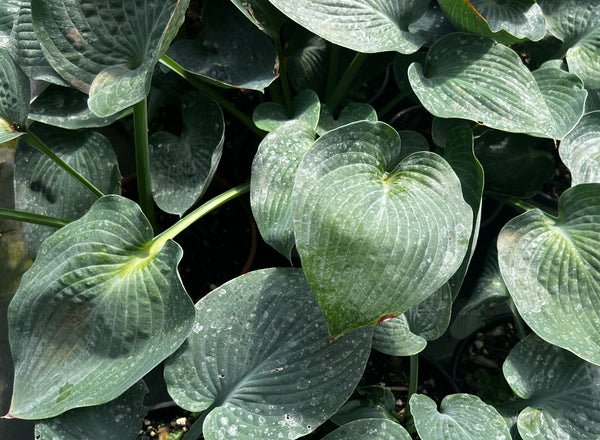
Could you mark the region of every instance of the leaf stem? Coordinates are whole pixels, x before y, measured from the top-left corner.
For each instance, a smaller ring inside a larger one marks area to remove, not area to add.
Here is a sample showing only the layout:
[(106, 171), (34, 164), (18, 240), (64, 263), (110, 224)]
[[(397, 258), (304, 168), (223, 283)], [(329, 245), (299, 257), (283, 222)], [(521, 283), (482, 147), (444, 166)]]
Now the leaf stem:
[(36, 148), (51, 159), (59, 166), (76, 180), (85, 188), (94, 195), (99, 198), (105, 195), (100, 190), (82, 175), (61, 159), (32, 132), (28, 132), (26, 140), (31, 145)]
[(250, 130), (262, 139), (266, 134), (264, 131), (255, 126), (251, 119), (218, 93), (213, 90), (204, 83), (195, 75), (186, 71), (183, 67), (166, 55), (164, 55), (160, 60), (161, 63), (186, 80), (200, 91), (211, 97), (213, 99), (225, 110), (237, 119)]
[(519, 337), (522, 341), (527, 335), (527, 333), (524, 322), (517, 309), (512, 298), (509, 298), (508, 303), (510, 309), (513, 316)]
[(403, 417), (403, 421), (408, 424), (412, 419), (410, 408), (410, 400), (412, 396), (417, 393), (418, 381), (418, 354), (410, 355), (410, 372), (407, 397), (405, 409)]
[(203, 432), (203, 425), (204, 421), (208, 415), (216, 407), (215, 403), (208, 408), (203, 411), (198, 419), (191, 426), (189, 431), (184, 434), (182, 440), (197, 440), (202, 436)]
[(4, 219), (37, 224), (57, 228), (61, 228), (71, 222), (65, 219), (47, 216), (33, 213), (10, 209), (0, 208), (0, 218)]
[(326, 98), (329, 99), (335, 89), (337, 83), (338, 77), (338, 71), (340, 55), (340, 46), (333, 44), (331, 46), (329, 60), (328, 73), (326, 89)]
[(354, 58), (329, 98), (326, 103), (331, 112), (333, 113), (345, 95), (352, 82), (355, 78), (360, 68), (366, 59), (368, 54), (358, 52)]
[(490, 194), (489, 197), (493, 199), (515, 208), (521, 211), (526, 212), (531, 210), (540, 209), (535, 206), (529, 203), (517, 198), (508, 196), (503, 196)]
[(281, 43), (281, 39), (278, 37), (274, 39), (275, 45), (276, 50), (279, 63), (279, 77), (283, 94), (284, 99), (285, 107), (290, 117), (294, 115), (294, 111), (290, 87), (287, 74), (287, 62), (284, 57), (283, 50)]
[(192, 224), (207, 214), (229, 201), (250, 191), (250, 183), (244, 183), (233, 188), (219, 195), (208, 201), (187, 215), (160, 234), (155, 237), (150, 244), (150, 255), (155, 254), (161, 249), (168, 240), (172, 239)]
[(133, 106), (134, 127), (135, 137), (135, 150), (138, 192), (140, 205), (143, 212), (150, 222), (156, 234), (158, 229), (152, 194), (149, 151), (148, 132), (147, 98), (145, 98)]

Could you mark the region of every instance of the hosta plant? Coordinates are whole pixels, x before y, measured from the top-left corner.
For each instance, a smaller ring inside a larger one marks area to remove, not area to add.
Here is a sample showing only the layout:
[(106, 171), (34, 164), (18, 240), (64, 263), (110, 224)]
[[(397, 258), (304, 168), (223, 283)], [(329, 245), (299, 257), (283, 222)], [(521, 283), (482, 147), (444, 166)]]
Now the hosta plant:
[[(9, 154), (1, 169), (14, 163), (14, 199), (0, 209), (2, 221), (18, 221), (32, 265), (21, 271), (0, 240), (2, 273), (24, 272), (17, 287), (3, 287), (2, 296), (13, 296), (5, 313), (15, 378), (5, 418), (34, 420), (36, 439), (135, 439), (142, 425), (148, 374), (160, 365), (172, 404), (194, 415), (184, 439), (424, 439), (600, 439), (600, 11), (600, 1), (516, 0), (499, 1), (329, 0), (0, 0), (0, 142)], [(262, 240), (282, 257), (276, 267), (258, 267), (207, 292), (194, 292), (177, 270), (191, 247), (210, 260), (203, 241), (184, 234), (196, 221), (236, 198), (246, 195)], [(423, 353), (440, 361), (452, 357), (453, 339), (464, 338), (483, 325), (491, 305), (506, 305), (520, 340), (502, 360), (502, 374), (512, 393), (506, 401), (492, 401), (460, 389), (443, 397), (422, 393), (417, 369)], [(410, 360), (406, 393), (367, 381), (365, 367), (372, 354)], [(215, 174), (241, 164), (232, 188), (215, 193)], [(438, 337), (448, 342), (429, 348)]]

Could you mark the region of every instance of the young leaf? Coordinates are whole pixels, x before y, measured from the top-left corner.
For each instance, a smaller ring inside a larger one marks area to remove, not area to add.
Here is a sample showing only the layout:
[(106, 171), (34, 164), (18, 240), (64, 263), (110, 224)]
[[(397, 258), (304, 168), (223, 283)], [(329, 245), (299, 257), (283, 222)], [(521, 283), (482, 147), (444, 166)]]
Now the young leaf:
[(266, 136), (261, 143), (252, 163), (250, 198), (253, 215), (262, 237), (268, 244), (290, 260), (295, 241), (291, 211), (291, 199), (296, 171), (303, 157), (312, 146), (315, 138), (315, 130), (301, 120), (292, 120), (278, 127)]
[(439, 0), (440, 5), (450, 18), (453, 24), (460, 30), (488, 37), (505, 44), (512, 44), (522, 39), (539, 40), (544, 37), (546, 28), (545, 18), (539, 5), (533, 0), (511, 0), (500, 2), (488, 0)]
[(408, 75), (412, 88), (423, 105), (434, 115), (443, 118), (461, 118), (479, 121), (490, 127), (506, 131), (526, 133), (541, 137), (561, 139), (576, 125), (582, 115), (587, 93), (578, 77), (553, 67), (545, 67), (532, 74), (513, 50), (490, 39), (462, 33), (453, 33), (437, 41), (428, 52), (424, 66), (414, 63), (409, 66)]
[(363, 121), (347, 125), (327, 133), (317, 140), (305, 156), (297, 171), (292, 198), (292, 214), (297, 247), (308, 281), (327, 322), (330, 334), (334, 338), (352, 329), (375, 324), (383, 317), (396, 316), (425, 299), (444, 284), (459, 267), (466, 253), (472, 227), (472, 210), (463, 200), (460, 182), (446, 161), (434, 153), (418, 152), (400, 161), (400, 138), (397, 132), (386, 124)]
[(600, 318), (596, 311), (599, 307), (600, 287), (600, 183), (578, 185), (564, 192), (559, 201), (559, 216), (555, 219), (544, 214), (539, 210), (531, 210), (509, 221), (502, 230), (498, 238), (498, 254), (500, 270), (512, 298), (520, 314), (531, 329), (546, 341), (568, 350), (593, 363), (600, 364)]
[(387, 388), (376, 386), (364, 386), (356, 389), (350, 399), (336, 413), (330, 420), (340, 426), (359, 419), (373, 418), (391, 420), (395, 422), (397, 418), (394, 413), (396, 399), (392, 391)]
[(194, 74), (202, 76), (221, 85), (263, 91), (276, 77), (275, 67), (277, 55), (274, 46), (268, 37), (254, 26), (228, 1), (212, 1), (205, 4), (201, 20), (207, 32), (195, 40), (182, 39), (175, 42), (168, 50), (168, 55), (186, 70)]
[(181, 247), (169, 240), (161, 249), (151, 249), (152, 228), (136, 203), (113, 194), (99, 199), (82, 218), (63, 227), (44, 242), (33, 265), (23, 277), (20, 286), (9, 307), (8, 316), (11, 350), (15, 364), (15, 377), (12, 404), (9, 414), (14, 417), (31, 419), (53, 417), (75, 407), (103, 404), (115, 398), (177, 349), (191, 330), (195, 313), (192, 302), (182, 286), (176, 267), (182, 255)]
[(189, 0), (138, 0), (121, 4), (107, 5), (98, 0), (83, 3), (78, 0), (31, 0), (34, 31), (48, 60), (53, 68), (68, 82), (76, 88), (90, 95), (88, 102), (91, 111), (100, 117), (107, 117), (143, 100), (148, 94), (154, 66), (165, 52), (183, 22)]
[(600, 183), (600, 111), (595, 111), (584, 116), (579, 123), (562, 141), (559, 148), (560, 157), (571, 173), (572, 183), (573, 186), (582, 183)]
[[(28, 144), (24, 138), (18, 143), (15, 155), (15, 209), (70, 220), (75, 220), (82, 216), (90, 208), (97, 198), (83, 187), (46, 155)], [(117, 158), (108, 139), (99, 133), (91, 131), (70, 131), (40, 124), (35, 124), (30, 129), (49, 146), (54, 153), (93, 183), (103, 192), (111, 193), (119, 189), (120, 176)], [(21, 228), (30, 253), (36, 255), (40, 244), (50, 235), (55, 232), (55, 228), (29, 223), (22, 223)]]
[(146, 409), (143, 404), (143, 399), (148, 390), (144, 382), (140, 381), (116, 399), (103, 405), (73, 409), (56, 417), (36, 422), (35, 430), (36, 439), (45, 440), (117, 439), (122, 440), (134, 440), (139, 432), (143, 417), (146, 413)]
[(24, 134), (29, 109), (30, 89), (29, 80), (12, 59), (8, 52), (4, 49), (0, 47), (0, 144), (1, 144)]
[(318, 122), (317, 133), (321, 136), (327, 132), (337, 128), (354, 122), (366, 120), (366, 121), (377, 122), (378, 118), (376, 111), (371, 105), (364, 103), (357, 102), (349, 104), (341, 110), (336, 120), (333, 115), (326, 105), (321, 107)]
[(362, 440), (366, 439), (373, 440), (410, 440), (411, 437), (403, 426), (393, 421), (382, 419), (372, 419), (366, 418), (353, 421), (337, 429), (326, 436), (321, 440)]
[(300, 120), (307, 124), (314, 131), (317, 127), (321, 106), (318, 95), (313, 90), (302, 90), (293, 101), (294, 114), (290, 116), (286, 110), (279, 104), (272, 102), (264, 102), (257, 106), (253, 112), (252, 118), (255, 125), (261, 129), (270, 132), (289, 121), (294, 120)]
[(563, 42), (561, 53), (566, 54), (566, 58), (570, 71), (581, 78), (588, 89), (600, 88), (600, 1), (596, 0), (577, 1), (569, 0), (545, 0), (539, 2), (546, 18), (549, 32)]
[(181, 215), (191, 207), (206, 190), (215, 173), (222, 154), (225, 127), (223, 114), (219, 105), (210, 98), (198, 92), (192, 92), (183, 96), (181, 106), (183, 125), (181, 136), (177, 136), (167, 132), (156, 132), (149, 137), (150, 151), (150, 166), (152, 178), (152, 190), (154, 199), (159, 208), (166, 212)]
[(409, 25), (418, 19), (427, 9), (430, 1), (418, 0), (401, 0), (390, 2), (375, 2), (364, 0), (328, 0), (324, 1), (314, 0), (270, 0), (272, 4), (293, 20), (314, 33), (331, 42), (358, 52), (371, 53), (390, 51), (396, 51), (406, 54), (416, 52), (425, 42), (425, 37), (409, 32)]
[(297, 438), (314, 430), (337, 410), (355, 387), (363, 372), (369, 352), (371, 331), (360, 330), (331, 343), (323, 319), (301, 270), (280, 268), (255, 271), (232, 280), (207, 295), (196, 304), (197, 316), (192, 332), (184, 345), (166, 362), (165, 377), (169, 393), (180, 406), (191, 411), (207, 411), (203, 426), (204, 439), (211, 440), (238, 437), (245, 438)]
[(600, 437), (600, 402), (598, 398), (600, 391), (600, 368), (585, 361), (564, 350), (547, 343), (532, 333), (512, 349), (503, 366), (503, 373), (511, 387), (520, 398), (528, 399), (529, 406), (519, 413), (517, 424), (520, 434), (524, 439), (541, 440), (553, 440), (572, 439), (591, 440)]
[(434, 400), (422, 394), (414, 394), (410, 400), (411, 415), (413, 415), (418, 434), (422, 440), (438, 440), (442, 438), (459, 438), (463, 440), (480, 440), (484, 439), (507, 440), (511, 439), (509, 430), (502, 416), (491, 406), (483, 402), (479, 397), (467, 394), (456, 394), (445, 396), (441, 403), (439, 413)]

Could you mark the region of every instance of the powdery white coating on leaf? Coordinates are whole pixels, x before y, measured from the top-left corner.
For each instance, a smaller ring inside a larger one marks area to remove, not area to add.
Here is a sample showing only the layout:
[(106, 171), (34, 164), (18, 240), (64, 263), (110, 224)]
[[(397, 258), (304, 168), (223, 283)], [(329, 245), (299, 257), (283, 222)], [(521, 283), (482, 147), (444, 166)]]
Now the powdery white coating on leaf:
[(566, 191), (559, 200), (559, 218), (555, 220), (548, 217), (538, 210), (529, 211), (513, 219), (504, 226), (498, 238), (498, 254), (500, 271), (519, 313), (530, 327), (543, 339), (568, 350), (593, 363), (600, 364), (600, 318), (597, 313), (600, 294), (600, 184), (580, 184)]
[(497, 32), (504, 30), (518, 38), (526, 38), (535, 41), (542, 39), (545, 33), (545, 18), (539, 5), (531, 0), (509, 0), (500, 3), (492, 0), (468, 0), (471, 4), (486, 20), (492, 32)]
[(362, 121), (347, 125), (327, 133), (316, 141), (304, 158), (296, 174), (292, 205), (296, 243), (308, 281), (326, 318), (331, 335), (335, 337), (354, 328), (376, 324), (381, 316), (402, 313), (434, 292), (456, 271), (466, 253), (472, 227), (473, 210), (463, 201), (460, 182), (450, 167), (441, 157), (429, 152), (418, 152), (401, 161), (400, 138), (394, 129), (385, 124)]
[(359, 330), (331, 343), (324, 321), (301, 270), (295, 269), (266, 269), (249, 273), (230, 281), (212, 292), (197, 303), (196, 326), (187, 341), (175, 355), (168, 360), (165, 369), (165, 377), (170, 394), (179, 405), (191, 411), (201, 411), (210, 407), (210, 412), (204, 422), (203, 434), (206, 439), (253, 438), (297, 438), (314, 430), (337, 410), (355, 387), (363, 372), (370, 348), (371, 330)]
[(410, 440), (411, 438), (407, 431), (398, 423), (389, 420), (369, 418), (361, 418), (361, 419), (353, 421), (342, 426), (324, 437), (323, 440), (360, 440), (364, 439), (375, 440)]
[(429, 0), (397, 0), (393, 1), (381, 0), (269, 0), (272, 4), (293, 20), (321, 37), (336, 44), (359, 52), (368, 53), (391, 51), (397, 51), (404, 54), (414, 53), (426, 42), (423, 36), (409, 32), (409, 25), (423, 15), (429, 5)]
[(572, 186), (582, 183), (600, 183), (600, 112), (597, 111), (586, 114), (579, 123), (562, 141), (559, 148), (560, 157), (571, 172)]
[(600, 368), (581, 359), (569, 352), (547, 343), (533, 333), (514, 347), (503, 365), (504, 376), (511, 387), (519, 397), (534, 400), (531, 406), (524, 409), (520, 414), (517, 422), (520, 434), (523, 438), (539, 440), (550, 440), (573, 439), (590, 440), (598, 438), (600, 432)]

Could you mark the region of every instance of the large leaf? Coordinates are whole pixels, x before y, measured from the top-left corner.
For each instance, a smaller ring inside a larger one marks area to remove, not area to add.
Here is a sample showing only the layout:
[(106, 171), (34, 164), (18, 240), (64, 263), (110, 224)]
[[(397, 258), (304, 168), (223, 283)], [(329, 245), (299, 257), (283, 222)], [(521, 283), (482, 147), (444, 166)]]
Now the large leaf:
[(53, 85), (42, 92), (31, 104), (29, 115), (31, 120), (67, 129), (74, 130), (84, 128), (103, 127), (111, 124), (131, 112), (129, 110), (125, 110), (106, 117), (99, 117), (90, 111), (87, 103), (88, 97), (85, 93), (69, 87), (64, 87)]
[(448, 164), (437, 154), (419, 151), (401, 160), (400, 136), (387, 124), (363, 121), (344, 126), (323, 135), (306, 154), (296, 173), (292, 203), (292, 214), (297, 247), (308, 281), (327, 322), (330, 333), (334, 338), (355, 328), (376, 324), (383, 317), (396, 316), (425, 299), (444, 284), (458, 268), (466, 253), (472, 227), (472, 209), (463, 201), (460, 182)]
[(10, 46), (11, 40), (11, 34), (13, 27), (14, 20), (18, 14), (21, 0), (3, 0), (0, 4), (0, 47), (6, 48)]
[(582, 115), (587, 93), (578, 77), (553, 67), (545, 66), (532, 74), (513, 50), (490, 39), (469, 34), (453, 33), (437, 41), (428, 52), (424, 66), (414, 63), (409, 67), (408, 74), (412, 88), (423, 105), (434, 115), (444, 118), (458, 118), (474, 120), (494, 128), (506, 131), (527, 133), (542, 137), (561, 139), (575, 126)]
[(207, 2), (203, 10), (202, 23), (207, 31), (195, 40), (178, 40), (169, 48), (168, 55), (186, 70), (190, 72), (204, 77), (223, 85), (262, 91), (276, 78), (275, 64), (277, 55), (272, 43), (268, 37), (254, 26), (227, 0)]
[(350, 123), (364, 120), (373, 122), (377, 122), (378, 118), (376, 111), (372, 106), (366, 103), (355, 102), (349, 104), (340, 111), (340, 112), (336, 119), (327, 106), (321, 106), (318, 123), (317, 132), (321, 137), (326, 132)]
[(307, 124), (314, 131), (317, 127), (321, 106), (318, 95), (313, 90), (302, 90), (295, 98), (293, 102), (293, 115), (290, 115), (286, 109), (281, 105), (271, 101), (265, 102), (257, 106), (253, 112), (252, 118), (255, 125), (261, 129), (270, 132), (289, 121), (294, 120), (300, 120)]
[(600, 88), (600, 1), (596, 0), (577, 1), (571, 0), (545, 0), (540, 3), (548, 24), (548, 30), (555, 36), (563, 42), (561, 53), (566, 55), (570, 71), (578, 75), (589, 89)]
[(530, 198), (537, 194), (545, 183), (554, 176), (555, 170), (553, 152), (540, 148), (540, 139), (535, 139), (530, 136), (519, 134), (507, 133), (494, 130), (487, 130), (475, 139), (475, 152), (485, 171), (485, 190), (487, 194), (497, 194), (523, 198)]
[(56, 417), (37, 422), (35, 429), (36, 440), (58, 440), (107, 439), (134, 440), (139, 432), (143, 417), (146, 413), (146, 409), (142, 404), (147, 388), (144, 381), (140, 381), (116, 399), (103, 405), (74, 409)]
[(243, 12), (247, 19), (249, 20), (262, 31), (266, 33), (272, 38), (278, 38), (279, 36), (280, 29), (286, 18), (283, 14), (273, 7), (269, 0), (230, 0), (239, 10)]
[(600, 111), (595, 111), (584, 116), (574, 130), (567, 135), (560, 144), (559, 151), (562, 160), (571, 172), (572, 184), (574, 186), (581, 183), (600, 183)]
[(196, 304), (197, 318), (189, 338), (176, 354), (166, 361), (165, 376), (169, 392), (179, 406), (192, 411), (207, 411), (203, 426), (204, 439), (211, 440), (235, 437), (268, 439), (273, 438), (297, 438), (314, 430), (336, 411), (350, 394), (360, 379), (369, 353), (371, 332), (360, 330), (331, 343), (321, 313), (317, 307), (301, 270), (288, 268), (259, 270), (234, 279), (209, 294)]
[(534, 0), (511, 0), (499, 2), (492, 0), (439, 0), (439, 4), (448, 15), (455, 26), (461, 30), (492, 38), (505, 44), (513, 43), (521, 39), (539, 40), (544, 37), (546, 28), (545, 19), (541, 9)]
[(393, 421), (382, 419), (372, 419), (366, 418), (351, 422), (337, 429), (326, 436), (322, 440), (362, 440), (366, 439), (375, 440), (410, 440), (411, 437), (403, 426)]
[(500, 270), (513, 300), (520, 314), (533, 331), (550, 343), (566, 349), (591, 362), (600, 364), (600, 317), (597, 312), (600, 302), (600, 184), (579, 184), (564, 192), (559, 201), (559, 218), (553, 218), (536, 209), (518, 216), (505, 225), (498, 238), (498, 253)]
[(376, 386), (363, 386), (356, 389), (349, 400), (336, 413), (336, 414), (329, 419), (340, 426), (358, 419), (371, 418), (384, 419), (397, 421), (397, 417), (394, 412), (395, 409), (396, 399), (392, 391), (387, 388)]
[(181, 247), (170, 240), (161, 247), (151, 246), (152, 228), (136, 203), (115, 195), (100, 198), (82, 218), (62, 228), (44, 242), (33, 265), (22, 278), (21, 284), (10, 305), (8, 316), (11, 350), (15, 364), (14, 391), (10, 415), (21, 418), (43, 418), (52, 417), (75, 407), (97, 405), (114, 399), (178, 348), (188, 335), (194, 320), (194, 307), (182, 285), (176, 267), (182, 255)]
[(88, 102), (91, 111), (101, 117), (110, 116), (144, 99), (148, 94), (154, 66), (167, 49), (182, 23), (189, 0), (137, 0), (124, 3), (106, 4), (99, 0), (84, 2), (77, 0), (31, 0), (34, 31), (48, 60), (53, 68), (68, 82), (76, 88), (90, 95)]
[(14, 62), (11, 57), (5, 49), (0, 48), (0, 144), (1, 144), (24, 134), (29, 109), (30, 89), (29, 80), (18, 66)]
[[(15, 200), (16, 208), (23, 211), (71, 220), (75, 220), (82, 216), (96, 200), (97, 198), (47, 156), (27, 143), (25, 137), (18, 144), (15, 156)], [(104, 193), (111, 193), (118, 189), (120, 177), (117, 158), (108, 139), (99, 133), (91, 131), (70, 131), (40, 124), (35, 124), (31, 128), (55, 154), (85, 177)], [(54, 232), (55, 228), (23, 222), (21, 226), (30, 254), (35, 255), (42, 241)]]
[(296, 171), (303, 157), (312, 146), (315, 138), (315, 130), (301, 120), (294, 120), (278, 127), (263, 139), (253, 160), (252, 167), (250, 197), (251, 207), (255, 220), (264, 241), (290, 260), (295, 241), (291, 208), (292, 192)]
[(483, 402), (479, 397), (467, 394), (456, 394), (445, 396), (441, 403), (439, 413), (435, 402), (430, 398), (421, 394), (414, 394), (410, 400), (410, 407), (419, 436), (423, 440), (438, 440), (442, 438), (468, 440), (507, 440), (511, 439), (509, 430), (502, 416), (491, 406)]
[(182, 98), (181, 107), (183, 122), (183, 129), (180, 137), (164, 131), (155, 133), (149, 138), (153, 196), (156, 203), (161, 209), (167, 212), (181, 215), (190, 208), (205, 191), (214, 176), (222, 154), (225, 127), (223, 114), (219, 105), (210, 98), (197, 92), (191, 92)]
[(600, 368), (585, 361), (564, 350), (549, 344), (532, 334), (520, 342), (510, 353), (503, 366), (503, 372), (509, 384), (518, 396), (527, 400), (528, 406), (520, 413), (517, 423), (520, 434), (524, 439), (539, 440), (561, 440), (565, 439), (592, 440), (600, 437)]
[(390, 51), (396, 51), (406, 54), (415, 52), (425, 43), (425, 38), (409, 31), (409, 25), (417, 20), (428, 9), (429, 1), (420, 0), (399, 0), (391, 2), (383, 2), (367, 0), (270, 0), (272, 4), (278, 8), (287, 16), (312, 32), (331, 42), (358, 52), (371, 53)]

